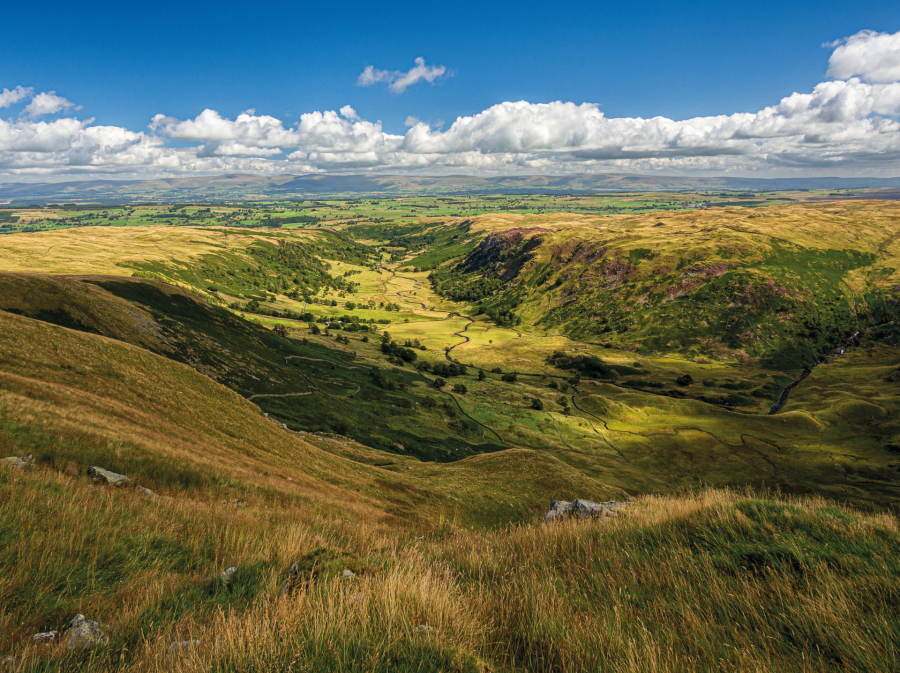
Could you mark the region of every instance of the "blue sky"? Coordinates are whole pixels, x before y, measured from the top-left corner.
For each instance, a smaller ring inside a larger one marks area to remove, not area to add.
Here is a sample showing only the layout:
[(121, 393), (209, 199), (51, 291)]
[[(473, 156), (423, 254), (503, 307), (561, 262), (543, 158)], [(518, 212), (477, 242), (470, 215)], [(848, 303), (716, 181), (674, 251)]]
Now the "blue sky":
[[(248, 109), (280, 120), (286, 128), (306, 113), (352, 107), (359, 119), (381, 123), (385, 134), (405, 135), (410, 115), (432, 125), (433, 130), (446, 129), (459, 117), (471, 117), (506, 101), (594, 103), (606, 118), (662, 117), (678, 120), (763, 110), (795, 92), (807, 93), (826, 80), (832, 50), (821, 45), (868, 30), (891, 34), (900, 32), (900, 4), (894, 2), (646, 3), (563, 2), (398, 3), (136, 3), (17, 3), (4, 9), (5, 36), (0, 41), (0, 88), (29, 87), (36, 92), (51, 91), (82, 107), (61, 111), (60, 115), (164, 138), (166, 148), (179, 148), (220, 141), (206, 152), (223, 151), (220, 140), (147, 129), (155, 114), (189, 121), (208, 108), (229, 120)], [(449, 72), (435, 83), (419, 82), (397, 95), (383, 85), (361, 87), (356, 80), (365, 68), (408, 71), (418, 57)], [(23, 176), (56, 174), (52, 169), (30, 168), (17, 157), (8, 173)], [(322, 170), (324, 165), (308, 158), (323, 148), (302, 146), (306, 170)], [(364, 161), (348, 161), (331, 169), (373, 168)], [(9, 106), (6, 122), (21, 124), (20, 108)], [(62, 173), (91, 172), (70, 162)], [(282, 160), (297, 148), (290, 148), (266, 160)]]

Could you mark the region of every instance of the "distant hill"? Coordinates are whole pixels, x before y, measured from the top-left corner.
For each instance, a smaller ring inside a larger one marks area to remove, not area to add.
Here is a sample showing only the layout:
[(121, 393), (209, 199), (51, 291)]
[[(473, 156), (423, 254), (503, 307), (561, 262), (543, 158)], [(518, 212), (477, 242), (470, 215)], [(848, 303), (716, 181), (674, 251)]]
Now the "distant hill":
[(566, 176), (506, 176), (496, 177), (440, 176), (335, 175), (267, 176), (232, 174), (228, 175), (147, 180), (96, 180), (55, 183), (11, 183), (0, 185), (0, 201), (16, 205), (56, 203), (73, 201), (111, 203), (141, 201), (166, 202), (220, 200), (311, 198), (368, 196), (392, 197), (405, 195), (466, 194), (492, 193), (497, 194), (567, 193), (576, 194), (604, 192), (741, 190), (758, 191), (827, 189), (900, 189), (900, 178), (777, 178), (773, 179), (720, 177), (708, 178), (622, 174), (581, 174)]

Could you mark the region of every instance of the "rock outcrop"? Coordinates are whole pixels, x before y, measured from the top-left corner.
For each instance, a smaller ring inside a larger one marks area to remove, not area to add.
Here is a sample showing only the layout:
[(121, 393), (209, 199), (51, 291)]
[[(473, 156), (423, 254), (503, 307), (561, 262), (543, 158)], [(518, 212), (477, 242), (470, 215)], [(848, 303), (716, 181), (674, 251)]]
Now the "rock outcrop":
[(59, 635), (56, 630), (47, 632), (34, 634), (32, 637), (33, 641), (48, 646), (54, 643)]
[(6, 457), (0, 460), (2, 464), (20, 469), (23, 469), (33, 464), (33, 459), (32, 455), (19, 457), (15, 456)]
[(119, 487), (125, 486), (129, 481), (128, 477), (118, 474), (97, 466), (93, 466), (88, 469), (88, 475), (92, 477), (94, 483)]
[(571, 517), (582, 519), (589, 518), (599, 519), (616, 516), (621, 507), (634, 503), (629, 502), (613, 501), (598, 503), (587, 500), (577, 499), (573, 501), (566, 501), (552, 500), (544, 519), (545, 523), (564, 520)]
[(234, 578), (238, 570), (238, 567), (230, 567), (222, 572), (220, 576), (220, 580), (225, 588), (230, 588), (234, 581)]
[(299, 578), (299, 562), (294, 562), (289, 570), (287, 578), (280, 594), (280, 598), (284, 598), (290, 594)]
[(90, 649), (99, 645), (105, 644), (108, 640), (100, 622), (86, 619), (83, 615), (78, 614), (71, 621), (68, 628), (65, 633), (66, 642), (68, 651)]

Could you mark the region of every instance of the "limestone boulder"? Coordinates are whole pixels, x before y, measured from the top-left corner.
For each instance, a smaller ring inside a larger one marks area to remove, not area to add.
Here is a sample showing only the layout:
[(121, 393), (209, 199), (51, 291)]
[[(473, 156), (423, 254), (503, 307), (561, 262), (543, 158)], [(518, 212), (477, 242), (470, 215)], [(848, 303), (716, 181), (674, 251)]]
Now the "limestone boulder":
[(124, 475), (118, 474), (97, 466), (93, 466), (88, 469), (88, 475), (92, 477), (95, 484), (111, 485), (117, 487), (125, 486), (130, 480)]
[(14, 456), (3, 458), (0, 462), (1, 463), (7, 466), (19, 469), (23, 469), (32, 465), (33, 463), (33, 457), (29, 455), (20, 457)]
[(229, 588), (233, 585), (238, 568), (236, 567), (230, 567), (222, 572), (220, 576), (220, 580), (225, 588)]
[(90, 649), (105, 644), (108, 640), (101, 623), (94, 620), (89, 620), (79, 613), (71, 621), (65, 633), (66, 645), (68, 651)]

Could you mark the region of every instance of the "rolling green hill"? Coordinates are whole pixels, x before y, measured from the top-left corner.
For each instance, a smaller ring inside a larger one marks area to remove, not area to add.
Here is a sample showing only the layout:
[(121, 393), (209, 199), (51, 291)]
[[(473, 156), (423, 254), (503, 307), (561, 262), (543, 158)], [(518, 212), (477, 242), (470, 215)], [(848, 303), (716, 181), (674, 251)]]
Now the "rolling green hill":
[[(419, 372), (370, 362), (355, 362), (352, 352), (325, 347), (321, 344), (291, 340), (177, 288), (158, 281), (132, 278), (0, 274), (0, 309), (82, 331), (109, 336), (190, 366), (248, 399), (292, 429), (309, 432), (330, 431), (349, 436), (369, 446), (429, 460), (457, 460), (468, 455), (505, 449), (504, 445), (483, 436), (483, 428), (461, 415), (448, 427), (440, 420), (449, 413), (456, 415), (456, 405)], [(416, 433), (405, 428), (401, 421), (415, 417)]]
[(454, 264), (443, 267), (432, 275), (433, 288), (444, 297), (471, 304), (474, 312), (485, 313), (505, 325), (529, 325), (582, 340), (602, 342), (637, 353), (755, 363), (778, 370), (803, 369), (844, 344), (854, 333), (891, 324), (900, 317), (900, 208), (890, 203), (871, 204), (809, 205), (759, 209), (755, 214), (725, 209), (628, 217), (566, 217), (486, 216), (478, 219), (472, 233), (485, 233), (477, 248)]

